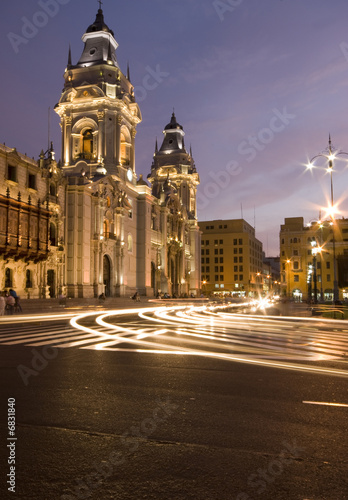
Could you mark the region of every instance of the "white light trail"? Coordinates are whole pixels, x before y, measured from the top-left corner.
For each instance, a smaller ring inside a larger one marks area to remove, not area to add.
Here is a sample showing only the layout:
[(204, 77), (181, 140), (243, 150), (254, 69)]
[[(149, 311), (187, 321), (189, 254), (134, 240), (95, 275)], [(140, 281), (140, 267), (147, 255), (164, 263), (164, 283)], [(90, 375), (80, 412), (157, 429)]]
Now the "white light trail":
[(306, 401), (302, 401), (302, 403), (306, 404), (319, 405), (323, 406), (340, 407), (348, 407), (348, 404), (338, 403), (322, 402)]
[[(71, 320), (71, 325), (85, 333), (94, 334), (97, 342), (80, 348), (86, 349), (109, 350), (124, 352), (152, 353), (178, 355), (190, 355), (246, 363), (251, 365), (294, 370), (308, 373), (332, 375), (348, 378), (348, 372), (341, 369), (296, 363), (290, 361), (320, 361), (340, 359), (348, 348), (347, 330), (342, 337), (342, 332), (332, 331), (333, 324), (339, 330), (342, 322), (312, 318), (297, 318), (241, 315), (231, 314), (216, 307), (172, 306), (109, 311), (102, 314), (96, 312), (83, 314)], [(149, 327), (132, 322), (128, 326), (124, 316), (137, 314)], [(95, 324), (91, 327), (80, 323), (93, 320)], [(159, 328), (150, 327), (155, 323)], [(162, 341), (155, 339), (160, 336)]]

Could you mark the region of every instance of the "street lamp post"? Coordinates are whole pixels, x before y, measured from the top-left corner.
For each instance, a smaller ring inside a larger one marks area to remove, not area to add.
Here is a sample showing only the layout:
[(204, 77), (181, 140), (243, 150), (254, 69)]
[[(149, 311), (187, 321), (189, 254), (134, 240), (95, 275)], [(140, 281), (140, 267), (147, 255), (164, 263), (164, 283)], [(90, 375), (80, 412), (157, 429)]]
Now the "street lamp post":
[(291, 260), (289, 259), (287, 259), (286, 263), (288, 264), (287, 277), (287, 286), (288, 284), (287, 289), (288, 289), (287, 294), (287, 295), (290, 300), (290, 266)]
[(320, 220), (320, 226), (319, 224), (320, 230), (320, 245), (318, 251), (319, 249), (320, 257), (320, 301), (322, 302), (324, 301), (323, 288), (323, 256), (322, 252), (323, 236), (323, 224)]
[(310, 169), (314, 166), (313, 163), (316, 158), (321, 157), (325, 158), (328, 162), (328, 166), (327, 170), (330, 174), (331, 207), (331, 211), (330, 215), (332, 223), (332, 239), (333, 261), (334, 280), (333, 285), (333, 302), (335, 305), (339, 298), (339, 294), (337, 276), (336, 246), (335, 235), (335, 223), (334, 206), (333, 173), (333, 161), (336, 157), (344, 155), (348, 155), (348, 153), (338, 150), (334, 150), (332, 146), (331, 140), (331, 136), (329, 134), (329, 139), (328, 146), (325, 151), (313, 157), (310, 161), (308, 165)]
[(331, 214), (332, 224), (332, 234), (333, 256), (333, 269), (334, 273), (333, 294), (333, 300), (335, 305), (339, 297), (338, 294), (337, 270), (336, 254), (335, 247), (335, 231), (333, 207), (333, 161), (334, 155), (332, 155), (331, 138), (329, 135), (329, 154), (330, 152), (329, 161), (329, 165), (328, 170), (330, 173), (331, 195), (331, 206), (332, 210)]
[(316, 304), (318, 303), (318, 299), (317, 280), (317, 264), (316, 257), (318, 249), (317, 249), (315, 240), (312, 240), (312, 245), (313, 265), (313, 275), (314, 295), (314, 304)]

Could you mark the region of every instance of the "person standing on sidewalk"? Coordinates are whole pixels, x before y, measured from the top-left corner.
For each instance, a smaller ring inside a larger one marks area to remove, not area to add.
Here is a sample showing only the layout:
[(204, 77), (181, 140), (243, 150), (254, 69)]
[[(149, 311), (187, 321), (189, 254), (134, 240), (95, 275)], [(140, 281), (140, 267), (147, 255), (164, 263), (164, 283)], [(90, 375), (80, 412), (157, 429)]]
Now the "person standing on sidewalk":
[(10, 288), (9, 293), (15, 300), (14, 308), (14, 312), (19, 313), (23, 312), (22, 311), (22, 308), (20, 302), (20, 298), (17, 294), (15, 290), (11, 289)]
[(13, 315), (12, 314), (14, 313), (15, 299), (11, 294), (8, 294), (6, 297), (6, 308), (7, 314)]
[(5, 295), (4, 292), (0, 292), (0, 316), (3, 316), (5, 313), (5, 308), (6, 304), (4, 296)]

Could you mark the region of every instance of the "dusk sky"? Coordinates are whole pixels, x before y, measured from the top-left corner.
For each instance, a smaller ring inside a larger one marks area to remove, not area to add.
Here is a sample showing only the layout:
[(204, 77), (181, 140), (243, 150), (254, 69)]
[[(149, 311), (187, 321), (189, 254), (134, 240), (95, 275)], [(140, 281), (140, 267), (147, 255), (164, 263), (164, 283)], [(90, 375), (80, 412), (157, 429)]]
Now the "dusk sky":
[[(253, 226), (256, 221), (256, 235), (262, 241), (266, 255), (279, 255), (279, 229), (285, 217), (304, 216), (306, 222), (318, 218), (320, 209), (326, 206), (331, 181), (324, 169), (325, 161), (317, 161), (318, 169), (311, 173), (304, 171), (309, 158), (326, 148), (330, 132), (334, 146), (348, 153), (348, 4), (346, 0), (134, 0), (126, 2), (103, 0), (104, 20), (114, 32), (119, 46), (116, 53), (121, 70), (125, 73), (129, 61), (132, 81), (143, 118), (136, 137), (136, 171), (146, 177), (150, 170), (156, 137), (161, 141), (163, 128), (169, 121), (174, 106), (178, 122), (184, 127), (187, 148), (192, 144), (193, 155), (201, 181), (198, 198), (199, 220), (240, 218), (241, 214)], [(47, 150), (48, 108), (51, 107), (51, 135), (58, 159), (61, 146), (59, 120), (53, 109), (61, 95), (70, 42), (72, 51), (72, 63), (76, 64), (83, 50), (82, 35), (95, 18), (98, 7), (96, 0), (13, 0), (2, 4), (1, 27), (2, 46), (1, 55), (2, 79), (0, 126), (0, 142), (37, 159), (41, 149)], [(348, 214), (347, 184), (348, 172), (344, 161), (336, 161), (333, 175), (335, 195), (342, 217)]]

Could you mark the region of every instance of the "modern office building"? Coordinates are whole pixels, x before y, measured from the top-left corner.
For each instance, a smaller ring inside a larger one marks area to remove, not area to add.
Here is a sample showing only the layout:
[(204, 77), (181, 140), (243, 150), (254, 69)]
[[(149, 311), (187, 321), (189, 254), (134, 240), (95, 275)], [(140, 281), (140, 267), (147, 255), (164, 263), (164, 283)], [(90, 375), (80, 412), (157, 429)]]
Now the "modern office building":
[(215, 220), (198, 222), (202, 234), (201, 251), (202, 285), (202, 292), (208, 295), (215, 294), (238, 296), (257, 296), (264, 293), (265, 276), (263, 272), (262, 243), (255, 237), (255, 229), (243, 219), (234, 220)]

